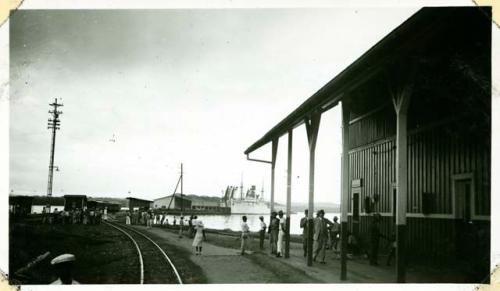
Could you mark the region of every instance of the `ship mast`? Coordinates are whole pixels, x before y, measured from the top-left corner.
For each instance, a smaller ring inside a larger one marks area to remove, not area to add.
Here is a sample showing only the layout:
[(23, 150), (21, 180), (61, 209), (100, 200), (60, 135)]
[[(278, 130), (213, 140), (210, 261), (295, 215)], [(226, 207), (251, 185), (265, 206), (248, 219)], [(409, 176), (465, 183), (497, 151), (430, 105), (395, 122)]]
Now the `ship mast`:
[(243, 198), (243, 172), (241, 173), (241, 177), (240, 192), (240, 197), (241, 195), (240, 199), (243, 200), (244, 196)]
[(264, 193), (263, 195), (264, 191), (264, 179), (263, 177), (261, 187), (261, 191), (260, 200), (264, 201)]

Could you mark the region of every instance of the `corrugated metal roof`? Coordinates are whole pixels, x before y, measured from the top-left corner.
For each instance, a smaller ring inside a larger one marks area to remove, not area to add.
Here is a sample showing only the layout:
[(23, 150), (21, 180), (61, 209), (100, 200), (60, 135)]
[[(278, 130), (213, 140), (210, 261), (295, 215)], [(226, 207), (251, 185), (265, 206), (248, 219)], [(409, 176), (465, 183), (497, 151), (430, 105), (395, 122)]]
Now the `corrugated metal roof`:
[(65, 204), (65, 198), (61, 197), (34, 197), (32, 203), (32, 205), (46, 205), (50, 204), (51, 205), (64, 206)]

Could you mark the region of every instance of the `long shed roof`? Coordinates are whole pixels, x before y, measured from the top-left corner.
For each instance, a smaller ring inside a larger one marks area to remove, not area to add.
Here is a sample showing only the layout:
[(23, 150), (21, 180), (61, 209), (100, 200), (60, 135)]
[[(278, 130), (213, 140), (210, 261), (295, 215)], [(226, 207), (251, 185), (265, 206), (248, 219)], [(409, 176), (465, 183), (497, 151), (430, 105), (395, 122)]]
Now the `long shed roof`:
[(315, 112), (323, 112), (329, 110), (345, 97), (344, 93), (383, 70), (385, 65), (401, 57), (414, 57), (426, 50), (430, 49), (426, 45), (449, 28), (460, 30), (470, 17), (477, 18), (479, 14), (487, 18), (487, 14), (475, 7), (431, 7), (421, 9), (386, 36), (330, 81), (321, 88), (263, 136), (243, 152), (247, 155), (303, 123), (305, 118)]

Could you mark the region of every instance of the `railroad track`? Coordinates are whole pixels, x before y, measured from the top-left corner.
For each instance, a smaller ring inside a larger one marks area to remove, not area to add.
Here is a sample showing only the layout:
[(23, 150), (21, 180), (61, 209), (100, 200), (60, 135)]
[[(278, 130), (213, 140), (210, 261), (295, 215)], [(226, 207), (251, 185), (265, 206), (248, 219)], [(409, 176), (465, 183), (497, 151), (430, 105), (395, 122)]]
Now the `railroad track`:
[(135, 247), (138, 255), (140, 270), (140, 284), (163, 284), (174, 283), (183, 284), (182, 280), (174, 264), (165, 252), (155, 241), (145, 234), (135, 229), (112, 222), (107, 221), (106, 224), (120, 231), (131, 240)]

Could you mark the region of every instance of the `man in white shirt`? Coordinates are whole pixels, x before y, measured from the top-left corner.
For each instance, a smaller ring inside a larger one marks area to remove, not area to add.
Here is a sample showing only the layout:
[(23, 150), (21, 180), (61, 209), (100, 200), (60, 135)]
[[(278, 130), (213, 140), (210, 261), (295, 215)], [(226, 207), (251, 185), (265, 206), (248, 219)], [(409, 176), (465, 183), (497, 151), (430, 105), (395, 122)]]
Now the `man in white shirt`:
[(260, 229), (259, 233), (260, 245), (260, 250), (262, 250), (264, 249), (264, 245), (265, 233), (267, 227), (264, 221), (264, 217), (262, 216), (259, 217), (260, 221)]
[(243, 215), (242, 220), (241, 227), (242, 231), (241, 238), (241, 255), (244, 255), (247, 247), (247, 241), (249, 237), (249, 227), (247, 223), (247, 217)]

